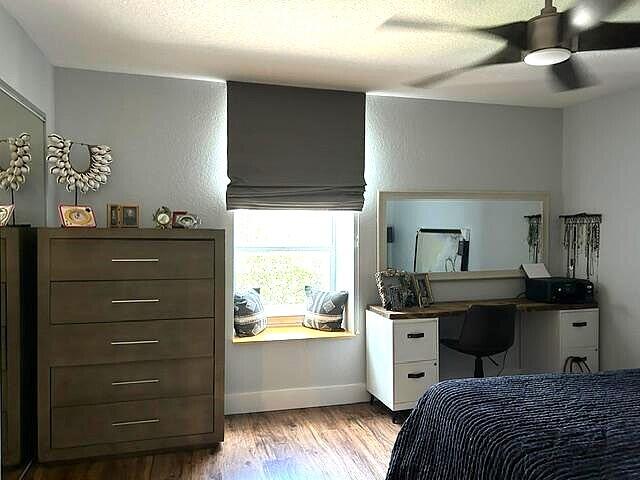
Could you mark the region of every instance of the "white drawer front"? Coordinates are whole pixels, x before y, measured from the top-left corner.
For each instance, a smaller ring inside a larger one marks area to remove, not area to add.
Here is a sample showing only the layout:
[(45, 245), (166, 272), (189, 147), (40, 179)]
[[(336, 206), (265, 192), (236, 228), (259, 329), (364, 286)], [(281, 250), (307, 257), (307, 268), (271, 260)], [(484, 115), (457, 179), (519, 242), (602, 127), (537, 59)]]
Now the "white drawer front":
[(394, 370), (394, 402), (399, 403), (412, 402), (416, 401), (421, 397), (428, 387), (438, 382), (438, 368), (436, 360), (424, 362), (415, 362), (395, 365)]
[(598, 347), (598, 331), (599, 313), (596, 309), (595, 311), (585, 311), (563, 312), (560, 317), (561, 324), (560, 327), (562, 343), (565, 348), (584, 347)]
[(437, 359), (438, 337), (438, 331), (437, 320), (430, 320), (407, 323), (396, 323), (394, 326), (394, 363), (409, 362)]
[[(562, 358), (562, 365), (559, 364), (558, 371), (563, 371), (565, 360), (570, 356), (586, 358), (586, 362), (590, 370), (595, 373), (599, 371), (599, 353), (597, 349), (593, 348), (567, 348), (562, 351), (561, 360)], [(574, 367), (574, 372), (580, 372), (579, 368)], [(566, 367), (569, 368), (569, 365)]]

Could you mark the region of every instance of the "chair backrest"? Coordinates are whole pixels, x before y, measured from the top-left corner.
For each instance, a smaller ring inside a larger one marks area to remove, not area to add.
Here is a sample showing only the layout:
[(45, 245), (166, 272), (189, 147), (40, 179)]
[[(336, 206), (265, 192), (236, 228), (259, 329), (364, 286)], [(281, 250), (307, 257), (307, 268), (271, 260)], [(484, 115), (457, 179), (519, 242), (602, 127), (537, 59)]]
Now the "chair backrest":
[(472, 305), (467, 312), (465, 318), (459, 341), (461, 347), (481, 351), (500, 352), (508, 350), (514, 343), (514, 327), (517, 310), (515, 305)]

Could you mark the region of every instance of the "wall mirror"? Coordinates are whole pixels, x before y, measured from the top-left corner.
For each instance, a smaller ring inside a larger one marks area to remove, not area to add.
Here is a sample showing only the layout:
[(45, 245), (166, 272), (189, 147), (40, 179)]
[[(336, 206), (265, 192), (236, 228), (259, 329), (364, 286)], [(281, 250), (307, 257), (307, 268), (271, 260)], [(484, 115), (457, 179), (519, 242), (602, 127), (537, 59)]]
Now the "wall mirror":
[[(0, 287), (1, 300), (0, 305), (0, 348), (2, 355), (2, 366), (0, 378), (1, 432), (1, 461), (3, 478), (20, 478), (30, 463), (33, 455), (35, 396), (35, 376), (33, 368), (33, 346), (35, 341), (33, 333), (34, 318), (32, 313), (20, 300), (20, 291), (25, 289), (27, 255), (22, 247), (28, 230), (25, 226), (37, 227), (46, 225), (45, 161), (46, 121), (44, 114), (0, 80), (0, 139), (18, 138), (25, 132), (29, 137), (30, 170), (25, 177), (25, 181), (12, 197), (11, 191), (0, 189), (0, 205), (15, 204), (15, 218), (9, 218), (7, 227), (0, 227), (0, 266), (4, 267)], [(0, 146), (0, 169), (5, 170), (10, 166), (12, 150), (8, 141), (1, 141)]]
[(378, 195), (378, 269), (393, 268), (410, 272), (429, 272), (432, 280), (480, 279), (521, 277), (520, 265), (524, 263), (546, 262), (549, 194), (532, 192), (390, 192), (380, 191)]

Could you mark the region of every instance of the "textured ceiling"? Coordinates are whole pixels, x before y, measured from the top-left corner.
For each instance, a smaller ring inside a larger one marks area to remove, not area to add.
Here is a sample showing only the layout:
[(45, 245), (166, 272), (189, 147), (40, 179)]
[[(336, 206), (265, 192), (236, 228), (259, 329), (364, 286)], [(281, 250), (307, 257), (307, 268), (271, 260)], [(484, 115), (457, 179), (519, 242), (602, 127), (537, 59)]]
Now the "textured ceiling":
[[(523, 64), (487, 67), (466, 73), (425, 91), (401, 86), (405, 83), (477, 60), (500, 48), (501, 42), (485, 37), (465, 34), (379, 30), (378, 26), (391, 16), (400, 15), (475, 25), (487, 25), (527, 19), (538, 14), (544, 0), (151, 0), (0, 0), (1, 4), (15, 17), (55, 65), (87, 69), (159, 75), (244, 80), (297, 85), (363, 90), (404, 96), (538, 106), (563, 106), (640, 84), (640, 49), (603, 53), (598, 52), (581, 54), (587, 66), (602, 81), (599, 86), (572, 92), (556, 93), (551, 88), (544, 70)], [(640, 20), (640, 1), (610, 20)], [(568, 0), (556, 0), (556, 5), (562, 11), (574, 3)]]

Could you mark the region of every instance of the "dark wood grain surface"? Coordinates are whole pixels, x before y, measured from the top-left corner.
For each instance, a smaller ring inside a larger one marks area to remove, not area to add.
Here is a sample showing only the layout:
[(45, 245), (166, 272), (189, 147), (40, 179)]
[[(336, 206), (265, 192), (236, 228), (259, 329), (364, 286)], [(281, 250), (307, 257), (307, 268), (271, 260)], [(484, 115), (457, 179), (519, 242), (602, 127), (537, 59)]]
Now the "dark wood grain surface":
[(371, 305), (367, 307), (367, 310), (377, 313), (385, 318), (394, 319), (437, 318), (459, 315), (465, 313), (471, 305), (509, 305), (514, 304), (519, 311), (540, 311), (571, 310), (597, 308), (597, 303), (571, 304), (560, 304), (539, 302), (521, 298), (513, 298), (509, 299), (479, 300), (469, 300), (450, 302), (438, 302), (426, 308), (410, 308), (402, 312), (398, 312), (387, 310), (379, 305)]
[(388, 413), (377, 405), (360, 404), (353, 405), (230, 416), (226, 418), (225, 442), (214, 449), (187, 450), (151, 455), (97, 460), (78, 463), (34, 467), (28, 476), (29, 480), (296, 480), (379, 480), (384, 479), (392, 447), (400, 427), (392, 423)]

